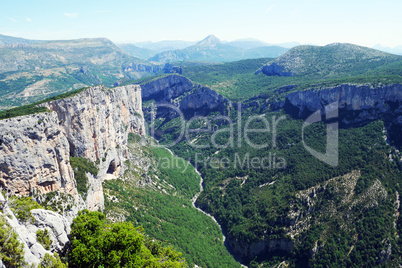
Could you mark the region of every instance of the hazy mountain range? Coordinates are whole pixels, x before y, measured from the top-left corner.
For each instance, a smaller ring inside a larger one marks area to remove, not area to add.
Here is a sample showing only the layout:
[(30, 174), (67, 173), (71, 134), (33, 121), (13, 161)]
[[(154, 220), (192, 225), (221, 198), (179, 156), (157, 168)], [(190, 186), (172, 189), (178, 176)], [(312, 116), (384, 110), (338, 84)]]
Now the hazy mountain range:
[(195, 61), (226, 62), (250, 58), (276, 57), (289, 50), (285, 47), (270, 45), (262, 41), (254, 39), (245, 39), (228, 42), (224, 42), (211, 35), (198, 42), (176, 41), (145, 42), (130, 44), (120, 44), (119, 47), (131, 55), (136, 57), (154, 62), (164, 63), (168, 62)]

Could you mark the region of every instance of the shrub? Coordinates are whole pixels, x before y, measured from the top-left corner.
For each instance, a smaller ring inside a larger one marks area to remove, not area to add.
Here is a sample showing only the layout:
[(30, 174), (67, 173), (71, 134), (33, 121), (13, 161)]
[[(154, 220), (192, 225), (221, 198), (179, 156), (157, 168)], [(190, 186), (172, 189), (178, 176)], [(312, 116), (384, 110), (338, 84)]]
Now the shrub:
[(39, 265), (38, 268), (67, 268), (68, 266), (68, 264), (64, 264), (57, 253), (53, 253), (55, 254), (53, 256), (47, 253), (46, 252), (45, 256)]
[(105, 215), (99, 212), (91, 212), (85, 210), (80, 212), (73, 222), (71, 229), (71, 237), (72, 249), (69, 253), (69, 264), (73, 267), (187, 267), (185, 260), (181, 257), (181, 253), (177, 252), (171, 248), (163, 248), (157, 243), (152, 244), (151, 250), (147, 247), (151, 242), (144, 243), (143, 228), (135, 228), (131, 222), (107, 224), (105, 220)]
[(17, 239), (17, 235), (12, 229), (4, 218), (4, 217), (0, 216), (0, 259), (6, 267), (20, 267), (23, 263), (24, 259), (23, 246)]
[(82, 157), (70, 157), (70, 163), (72, 168), (74, 172), (74, 176), (77, 183), (77, 189), (79, 194), (84, 195), (86, 194), (88, 190), (88, 186), (87, 185), (88, 179), (86, 175), (86, 172), (88, 172), (94, 176), (96, 176), (98, 172), (98, 168), (90, 161)]
[(53, 241), (50, 239), (49, 234), (47, 229), (41, 230), (42, 229), (38, 229), (36, 233), (36, 238), (39, 243), (47, 250), (50, 250), (50, 245), (51, 245)]
[(32, 208), (33, 209), (42, 209), (44, 208), (37, 203), (37, 202), (33, 201), (31, 197), (20, 197), (14, 196), (9, 199), (9, 205), (14, 214), (17, 218), (19, 220), (22, 222), (28, 222), (26, 221), (34, 222), (35, 220), (31, 213)]

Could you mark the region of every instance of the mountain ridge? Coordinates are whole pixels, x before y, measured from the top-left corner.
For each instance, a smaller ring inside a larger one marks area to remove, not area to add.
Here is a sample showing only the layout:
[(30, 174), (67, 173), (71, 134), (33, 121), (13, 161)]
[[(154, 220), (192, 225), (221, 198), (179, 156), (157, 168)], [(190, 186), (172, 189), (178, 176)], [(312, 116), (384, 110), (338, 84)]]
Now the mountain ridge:
[(245, 49), (230, 45), (230, 43), (223, 43), (218, 38), (213, 35), (210, 35), (205, 38), (194, 45), (181, 49), (161, 52), (150, 58), (148, 60), (152, 62), (159, 62), (166, 63), (164, 62), (187, 61), (223, 62), (234, 61), (254, 57), (276, 57), (284, 53), (288, 49), (277, 46), (268, 46), (260, 48), (253, 48), (253, 50)]
[(37, 43), (0, 47), (0, 109), (32, 102), (51, 96), (83, 87), (100, 84), (111, 86), (118, 81), (124, 79), (135, 79), (161, 71), (164, 67), (152, 64), (144, 60), (131, 56), (119, 48), (111, 41), (105, 38), (81, 38), (83, 39), (44, 41)]
[[(402, 57), (370, 48), (347, 43), (334, 43), (323, 46), (319, 46), (305, 45), (294, 47), (284, 54), (268, 63), (259, 70), (268, 75), (284, 75), (287, 73), (298, 76), (307, 75), (333, 76), (337, 72), (347, 75), (351, 68), (355, 69), (368, 70), (373, 64), (379, 66), (390, 63), (402, 61)], [(372, 64), (369, 66), (365, 65)]]

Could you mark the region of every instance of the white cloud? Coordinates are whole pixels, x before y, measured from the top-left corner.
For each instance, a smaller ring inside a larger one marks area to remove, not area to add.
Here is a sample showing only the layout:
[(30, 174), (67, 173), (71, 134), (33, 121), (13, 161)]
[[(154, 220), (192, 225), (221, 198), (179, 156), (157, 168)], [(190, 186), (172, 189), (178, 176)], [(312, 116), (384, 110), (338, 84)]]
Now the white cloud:
[(270, 6), (265, 10), (265, 14), (269, 13), (275, 6), (276, 5), (272, 5)]
[(9, 20), (15, 23), (19, 22), (15, 19), (10, 17), (9, 17), (7, 17)]
[(79, 14), (77, 13), (69, 13), (65, 12), (64, 15), (69, 18), (74, 18), (78, 17)]
[(31, 20), (33, 19), (29, 18), (24, 19), (27, 21), (25, 22), (31, 23), (33, 21)]

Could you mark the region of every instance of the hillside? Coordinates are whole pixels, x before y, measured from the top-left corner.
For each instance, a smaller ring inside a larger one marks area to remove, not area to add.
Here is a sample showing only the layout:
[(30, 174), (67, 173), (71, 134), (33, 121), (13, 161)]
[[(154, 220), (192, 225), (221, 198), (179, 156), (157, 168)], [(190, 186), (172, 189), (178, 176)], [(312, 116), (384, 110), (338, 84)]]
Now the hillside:
[(134, 43), (135, 46), (145, 49), (150, 49), (148, 50), (156, 51), (157, 53), (165, 51), (181, 49), (194, 45), (196, 42), (191, 41), (175, 40), (162, 40), (164, 41), (153, 42), (149, 41), (141, 42)]
[[(190, 161), (202, 174), (205, 188), (196, 202), (197, 206), (213, 215), (223, 227), (230, 250), (247, 265), (265, 265), (269, 267), (282, 263), (291, 267), (326, 266), (334, 263), (340, 266), (373, 267), (379, 265), (392, 266), (400, 262), (401, 242), (399, 235), (401, 228), (399, 199), (402, 161), (401, 153), (386, 142), (400, 140), (401, 124), (398, 119), (402, 103), (401, 84), (376, 86), (372, 85), (361, 86), (343, 85), (315, 90), (298, 91), (288, 94), (281, 105), (267, 95), (254, 98), (242, 103), (229, 103), (227, 99), (214, 95), (204, 88), (198, 87), (181, 76), (171, 76), (143, 83), (144, 113), (149, 115), (145, 117), (161, 144), (169, 146), (174, 153)], [(324, 105), (339, 99), (339, 117), (335, 118), (339, 125), (337, 154), (339, 154), (337, 165), (333, 166), (310, 154), (306, 145), (321, 153), (326, 152), (327, 142), (332, 143), (334, 139), (326, 140), (329, 130), (323, 122), (313, 124), (304, 129), (305, 118), (316, 111), (324, 109)], [(155, 120), (150, 114), (151, 106), (165, 103), (168, 99), (182, 111), (185, 123), (190, 129), (184, 138), (180, 135), (182, 118), (162, 109), (157, 109)], [(251, 133), (246, 139), (246, 126), (265, 133)], [(216, 130), (208, 130), (208, 124), (215, 126)], [(271, 128), (279, 120), (275, 133)], [(196, 111), (198, 117), (192, 117)], [(267, 123), (270, 129), (265, 129)]]
[[(376, 84), (380, 83), (385, 84), (400, 83), (402, 79), (402, 57), (363, 47), (346, 44), (337, 44), (323, 47), (306, 46), (295, 47), (276, 59), (252, 59), (220, 64), (197, 66), (186, 63), (181, 64), (183, 70), (182, 74), (188, 77), (193, 81), (210, 87), (231, 100), (245, 100), (263, 94), (272, 98), (282, 98), (291, 91), (313, 88), (323, 88), (345, 83), (362, 84)], [(293, 75), (283, 75), (284, 72), (291, 72)], [(280, 70), (272, 66), (284, 66)]]
[(157, 51), (151, 50), (152, 49), (143, 48), (136, 46), (133, 44), (119, 44), (118, 47), (132, 56), (138, 58), (145, 60), (149, 58), (155, 56), (153, 55), (157, 54)]
[(28, 103), (75, 89), (91, 85), (103, 84), (111, 86), (117, 81), (123, 79), (133, 79), (152, 74), (162, 70), (161, 66), (152, 65), (143, 60), (130, 56), (107, 39), (99, 38), (97, 39), (86, 39), (59, 41), (47, 41), (39, 42), (16, 39), (21, 45), (11, 45), (0, 48), (0, 109)]
[(275, 46), (267, 46), (249, 49), (245, 49), (230, 45), (230, 43), (222, 43), (217, 37), (210, 35), (196, 44), (183, 49), (167, 51), (159, 53), (149, 59), (150, 61), (159, 62), (197, 61), (226, 62), (250, 58), (267, 57), (276, 57), (287, 51), (286, 48)]
[(317, 78), (343, 76), (350, 76), (367, 73), (388, 64), (401, 61), (402, 57), (373, 49), (345, 43), (337, 43), (324, 46), (300, 46), (293, 48), (286, 53), (271, 62), (267, 63), (266, 67), (262, 68), (262, 72), (268, 75), (275, 75), (275, 71), (270, 71), (270, 67), (276, 66), (277, 70), (281, 69), (277, 74), (289, 72), (291, 76), (313, 76)]
[(32, 40), (21, 38), (9, 36), (4, 35), (0, 34), (0, 47), (11, 46), (25, 45), (38, 43), (43, 41), (37, 40)]

